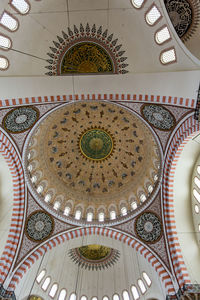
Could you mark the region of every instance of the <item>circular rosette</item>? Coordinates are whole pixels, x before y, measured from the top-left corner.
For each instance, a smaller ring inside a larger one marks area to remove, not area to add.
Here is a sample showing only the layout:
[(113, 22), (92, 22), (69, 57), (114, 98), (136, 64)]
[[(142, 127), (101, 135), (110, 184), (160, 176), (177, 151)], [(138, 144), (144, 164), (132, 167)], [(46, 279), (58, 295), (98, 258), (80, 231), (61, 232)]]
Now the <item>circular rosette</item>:
[(48, 214), (42, 211), (36, 211), (29, 216), (26, 222), (26, 226), (25, 231), (27, 236), (32, 240), (37, 242), (42, 241), (46, 239), (50, 236), (53, 231), (54, 227), (54, 222), (52, 217)]
[(146, 104), (142, 106), (141, 111), (141, 112), (143, 116), (147, 121), (149, 123), (156, 128), (162, 130), (167, 131), (173, 129), (176, 123), (175, 124), (175, 119), (171, 112), (165, 108), (159, 105)]
[(155, 213), (150, 212), (146, 212), (142, 214), (136, 219), (135, 228), (136, 232), (139, 237), (139, 238), (148, 243), (154, 243), (160, 239), (162, 232), (162, 226), (161, 222), (159, 218)]
[(39, 110), (34, 107), (30, 106), (26, 106), (24, 107), (20, 107), (12, 110), (8, 113), (6, 115), (3, 120), (3, 125), (6, 130), (12, 133), (20, 133), (25, 131), (29, 129), (35, 124), (39, 117)]

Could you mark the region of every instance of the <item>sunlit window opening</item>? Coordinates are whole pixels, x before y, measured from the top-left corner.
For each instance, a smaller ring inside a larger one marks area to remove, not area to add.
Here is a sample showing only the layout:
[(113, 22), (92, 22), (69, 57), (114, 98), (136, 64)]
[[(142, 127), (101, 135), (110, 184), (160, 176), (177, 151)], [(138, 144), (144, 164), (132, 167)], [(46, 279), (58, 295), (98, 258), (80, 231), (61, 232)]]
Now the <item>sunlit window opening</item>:
[(93, 213), (89, 212), (87, 215), (87, 221), (90, 222), (92, 221), (93, 217)]
[(1, 35), (0, 36), (0, 48), (6, 50), (6, 49), (10, 49), (12, 44), (10, 39), (8, 37)]
[(10, 30), (13, 31), (17, 30), (17, 29), (19, 25), (18, 21), (15, 18), (11, 17), (13, 16), (4, 11), (2, 15), (1, 16), (0, 20), (0, 24), (4, 26)]
[(200, 166), (198, 166), (197, 168), (197, 172), (200, 176)]
[(23, 0), (11, 0), (12, 7), (13, 5), (19, 13), (24, 14), (28, 13), (28, 12), (30, 9), (30, 7), (28, 3)]
[(58, 284), (53, 284), (53, 286), (52, 286), (50, 291), (49, 294), (50, 297), (54, 298), (58, 289)]
[(90, 300), (98, 300), (98, 298), (96, 297), (92, 297), (92, 299)]
[(64, 211), (64, 215), (68, 216), (70, 212), (70, 207), (66, 206), (68, 207), (65, 207)]
[(143, 277), (148, 286), (150, 286), (151, 285), (151, 281), (149, 277), (146, 272), (143, 272)]
[(197, 201), (200, 203), (200, 195), (195, 188), (194, 190), (193, 188), (193, 194)]
[(31, 157), (31, 153), (29, 152), (27, 157), (28, 159), (29, 161)]
[(110, 219), (112, 220), (116, 219), (116, 212), (115, 211), (111, 211), (110, 214)]
[(154, 181), (157, 181), (158, 179), (158, 175), (156, 173), (154, 176)]
[(139, 294), (137, 288), (134, 286), (132, 286), (131, 289), (134, 300), (138, 300), (139, 298)]
[(142, 4), (143, 6), (144, 0), (132, 0), (132, 3), (135, 8), (141, 8)]
[(103, 222), (104, 220), (104, 213), (99, 213), (99, 222)]
[(199, 208), (197, 204), (195, 206), (195, 211), (198, 215), (199, 211)]
[(137, 203), (136, 202), (133, 202), (132, 201), (131, 206), (133, 210), (137, 209)]
[(165, 27), (160, 30), (156, 32), (155, 37), (157, 43), (160, 44), (161, 44), (165, 42), (170, 39), (170, 34), (168, 29), (166, 25)]
[(166, 64), (176, 61), (176, 56), (174, 48), (169, 50), (168, 50), (161, 53), (160, 59), (162, 64)]
[(121, 213), (123, 216), (127, 215), (127, 208), (126, 207), (122, 207), (121, 209)]
[(33, 183), (36, 183), (37, 179), (37, 178), (34, 174), (31, 179), (32, 184)]
[(50, 194), (46, 194), (44, 200), (45, 202), (49, 202), (51, 199), (51, 195)]
[(85, 296), (83, 296), (79, 299), (82, 300), (87, 300), (87, 297)]
[(145, 194), (141, 194), (140, 199), (141, 202), (145, 202), (146, 201), (146, 197)]
[(43, 186), (39, 185), (37, 188), (37, 192), (40, 193), (43, 191)]
[(153, 187), (154, 186), (150, 185), (148, 187), (148, 191), (150, 194), (153, 190)]
[(56, 210), (58, 210), (60, 207), (60, 202), (56, 201), (54, 204), (53, 208)]
[(31, 164), (29, 165), (28, 165), (27, 169), (31, 172), (33, 168)]
[(46, 271), (44, 270), (42, 270), (39, 275), (38, 275), (36, 279), (37, 283), (40, 283), (44, 277), (46, 273)]
[(65, 289), (62, 289), (59, 295), (58, 300), (65, 300), (66, 299), (66, 295), (67, 293)]
[(8, 68), (9, 64), (8, 59), (4, 57), (1, 57), (0, 55), (0, 70), (6, 70)]
[(149, 25), (154, 25), (161, 16), (161, 14), (157, 7), (154, 4), (151, 9), (146, 13), (146, 20)]
[(127, 291), (123, 291), (122, 296), (123, 294), (123, 300), (130, 300), (130, 299), (129, 295)]
[(120, 300), (119, 296), (116, 294), (113, 295), (113, 300)]
[(108, 300), (110, 299), (106, 296), (104, 296), (102, 300)]
[(51, 280), (50, 277), (47, 277), (44, 282), (42, 286), (42, 288), (45, 292), (46, 291), (49, 285)]
[(75, 219), (80, 220), (81, 216), (81, 211), (79, 210), (77, 210), (75, 214)]
[(69, 300), (76, 300), (76, 294), (74, 293), (73, 292), (70, 296)]
[(138, 284), (142, 294), (144, 294), (146, 292), (146, 288), (142, 280), (140, 278), (138, 281)]
[(200, 181), (198, 177), (195, 177), (194, 180), (195, 183), (200, 190)]

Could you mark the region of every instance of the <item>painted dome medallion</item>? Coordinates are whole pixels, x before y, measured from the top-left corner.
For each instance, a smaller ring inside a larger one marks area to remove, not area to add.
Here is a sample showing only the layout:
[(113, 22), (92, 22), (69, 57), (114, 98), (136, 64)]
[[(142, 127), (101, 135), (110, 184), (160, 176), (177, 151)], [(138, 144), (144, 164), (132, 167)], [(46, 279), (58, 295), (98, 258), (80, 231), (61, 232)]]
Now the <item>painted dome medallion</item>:
[(153, 198), (158, 188), (161, 160), (160, 147), (148, 124), (136, 113), (123, 106), (104, 101), (79, 101), (62, 105), (47, 113), (33, 128), (25, 145), (24, 156), (28, 184), (37, 201), (50, 212), (71, 223), (86, 225), (93, 224), (117, 223), (129, 217)]

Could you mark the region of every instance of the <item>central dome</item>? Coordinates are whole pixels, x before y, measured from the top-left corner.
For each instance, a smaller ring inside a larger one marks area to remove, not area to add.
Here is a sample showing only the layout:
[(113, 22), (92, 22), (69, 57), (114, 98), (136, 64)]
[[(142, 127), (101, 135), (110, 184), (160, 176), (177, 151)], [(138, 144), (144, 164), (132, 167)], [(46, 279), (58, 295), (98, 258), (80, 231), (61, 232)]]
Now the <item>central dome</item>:
[[(88, 213), (90, 213), (90, 221), (98, 221), (100, 213), (103, 220), (109, 222), (111, 212), (115, 212), (111, 218), (117, 220), (145, 202), (153, 191), (159, 174), (160, 156), (159, 147), (155, 138), (148, 126), (137, 114), (119, 105), (103, 101), (82, 101), (63, 105), (46, 114), (43, 120), (37, 124), (30, 136), (25, 155), (28, 159), (28, 181), (38, 200), (48, 203), (48, 207), (56, 210), (63, 217), (79, 219), (86, 223)], [(78, 210), (80, 215), (75, 216)]]

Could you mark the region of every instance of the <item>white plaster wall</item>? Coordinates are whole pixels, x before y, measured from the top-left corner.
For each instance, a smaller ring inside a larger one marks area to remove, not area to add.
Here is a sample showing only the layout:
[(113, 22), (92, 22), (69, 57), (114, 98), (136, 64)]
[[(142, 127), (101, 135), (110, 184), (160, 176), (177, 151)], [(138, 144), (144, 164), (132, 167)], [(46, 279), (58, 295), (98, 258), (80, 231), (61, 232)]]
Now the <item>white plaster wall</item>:
[[(22, 300), (26, 300), (29, 294), (38, 295), (46, 300), (51, 299), (48, 294), (53, 283), (59, 283), (59, 290), (62, 288), (66, 288), (67, 292), (67, 299), (69, 299), (70, 294), (76, 290), (79, 300), (81, 295), (86, 295), (90, 300), (92, 296), (96, 296), (100, 299), (106, 295), (111, 299), (114, 293), (118, 293), (122, 300), (122, 292), (125, 288), (129, 291), (131, 299), (132, 299), (130, 288), (132, 284), (137, 284), (137, 280), (141, 277), (143, 271), (146, 271), (152, 280), (152, 285), (143, 297), (140, 293), (141, 299), (156, 298), (160, 300), (164, 300), (166, 296), (165, 295), (164, 289), (156, 272), (151, 266), (143, 257), (130, 247), (120, 242), (107, 237), (91, 236), (81, 238), (77, 238), (71, 241), (66, 242), (47, 252), (42, 259), (38, 262), (26, 273), (19, 286), (17, 287), (16, 292), (17, 299)], [(121, 254), (119, 261), (112, 267), (105, 270), (89, 271), (78, 267), (68, 256), (68, 250), (72, 248), (96, 243), (112, 247), (119, 250)], [(46, 293), (41, 288), (41, 286), (45, 279), (45, 277), (40, 285), (35, 281), (37, 275), (43, 269), (47, 270), (47, 275), (51, 277), (52, 281)], [(58, 292), (55, 298), (58, 299)]]
[(0, 258), (2, 254), (7, 240), (11, 221), (11, 218), (13, 206), (13, 190), (12, 177), (10, 171), (6, 162), (4, 158), (0, 152)]
[(174, 196), (176, 224), (179, 242), (181, 247), (182, 254), (192, 283), (200, 283), (200, 250), (196, 238), (192, 215), (191, 185), (192, 175), (194, 166), (200, 152), (200, 144), (193, 140), (187, 143), (182, 152), (175, 171), (174, 186)]
[(156, 95), (178, 97), (196, 99), (199, 83), (200, 71), (187, 71), (183, 72), (146, 73), (119, 75), (79, 76), (27, 77), (0, 77), (0, 85), (1, 89), (0, 100), (13, 98), (39, 96), (50, 96), (76, 94), (124, 94), (128, 94)]

